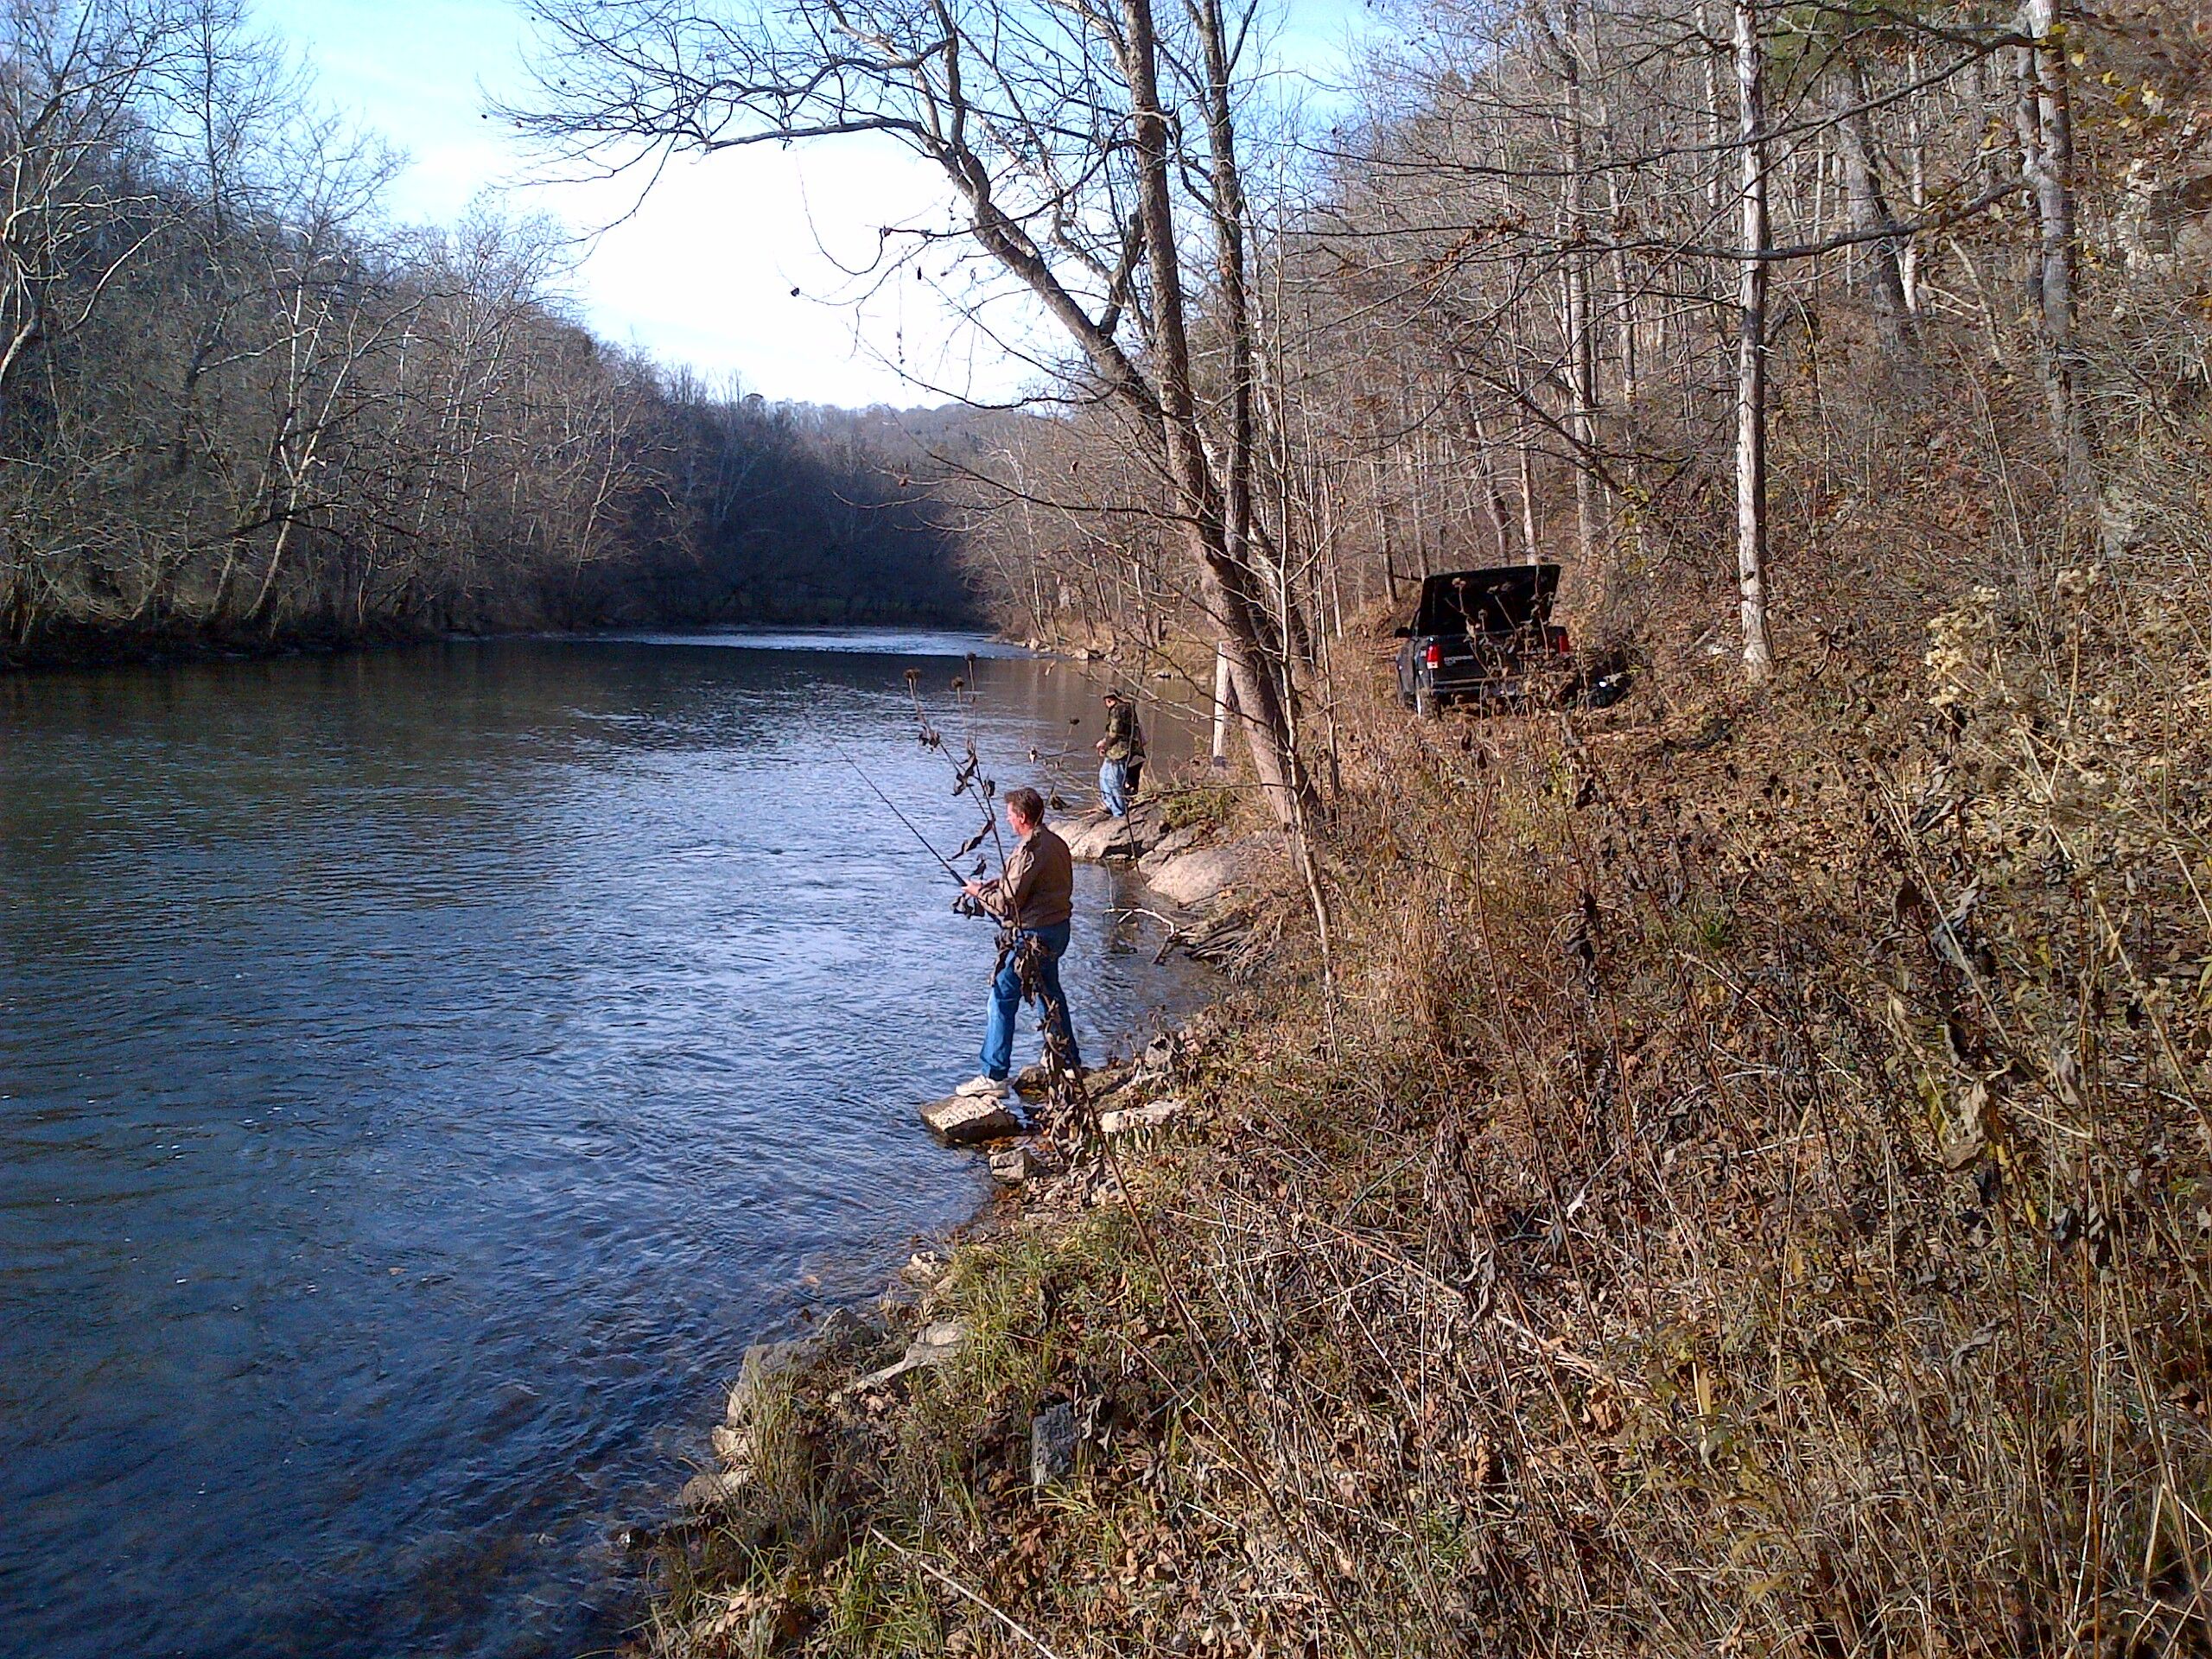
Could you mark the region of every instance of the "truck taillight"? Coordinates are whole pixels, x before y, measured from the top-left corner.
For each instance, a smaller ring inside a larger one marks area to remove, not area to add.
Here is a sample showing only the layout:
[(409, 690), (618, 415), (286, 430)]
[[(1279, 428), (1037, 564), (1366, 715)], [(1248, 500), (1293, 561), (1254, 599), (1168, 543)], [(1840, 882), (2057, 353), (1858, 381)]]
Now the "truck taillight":
[(1565, 653), (1570, 650), (1568, 632), (1562, 626), (1554, 626), (1550, 630), (1552, 648), (1555, 652)]
[(1426, 649), (1424, 658), (1427, 666), (1433, 669), (1441, 666), (1443, 654), (1440, 643), (1430, 643)]

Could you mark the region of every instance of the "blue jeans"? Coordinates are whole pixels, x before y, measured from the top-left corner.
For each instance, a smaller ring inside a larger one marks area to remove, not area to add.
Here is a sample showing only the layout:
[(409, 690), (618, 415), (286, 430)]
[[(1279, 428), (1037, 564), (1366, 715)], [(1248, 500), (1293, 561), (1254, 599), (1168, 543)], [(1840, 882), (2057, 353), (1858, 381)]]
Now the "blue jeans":
[(1124, 762), (1109, 760), (1103, 762), (1099, 774), (1099, 787), (1103, 799), (1112, 815), (1123, 817), (1128, 811), (1127, 771)]
[[(1020, 965), (1020, 943), (1007, 951), (993, 982), (989, 1017), (980, 1058), (983, 1075), (1003, 1081), (1010, 1072), (1014, 1023), (1022, 1000)], [(1046, 927), (1019, 931), (1018, 942), (1036, 941), (1040, 955), (1039, 972), (1046, 1018), (1065, 1043), (1069, 1065), (1081, 1065), (1066, 1000), (1059, 978), (1058, 963), (1070, 942), (1071, 924), (1065, 922)]]

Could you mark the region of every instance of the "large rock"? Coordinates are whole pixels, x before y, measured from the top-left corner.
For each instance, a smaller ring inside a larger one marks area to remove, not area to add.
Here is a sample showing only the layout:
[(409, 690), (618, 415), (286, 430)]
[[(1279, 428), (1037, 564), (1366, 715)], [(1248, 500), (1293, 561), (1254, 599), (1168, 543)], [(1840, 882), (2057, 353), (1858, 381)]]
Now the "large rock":
[(741, 1361), (739, 1376), (728, 1397), (725, 1422), (728, 1427), (741, 1430), (758, 1412), (782, 1379), (802, 1370), (816, 1350), (811, 1339), (804, 1338), (787, 1341), (754, 1344), (747, 1349)]
[(1137, 1076), (1136, 1067), (1128, 1064), (1119, 1064), (1091, 1070), (1084, 1074), (1084, 1085), (1087, 1097), (1094, 1106), (1128, 1086)]
[(1101, 807), (1050, 826), (1068, 843), (1072, 858), (1086, 861), (1140, 859), (1154, 852), (1172, 838), (1180, 837), (1179, 845), (1186, 847), (1198, 838), (1195, 831), (1170, 830), (1162, 798), (1150, 798), (1133, 804), (1126, 817), (1109, 816)]
[(1128, 859), (1136, 857), (1138, 850), (1125, 817), (1098, 815), (1052, 825), (1068, 845), (1071, 857), (1081, 861), (1101, 861), (1109, 859)]
[(1190, 908), (1206, 904), (1232, 887), (1254, 884), (1282, 855), (1281, 843), (1275, 836), (1260, 835), (1171, 855), (1146, 874), (1154, 891), (1174, 904)]
[(995, 1179), (1009, 1185), (1021, 1185), (1052, 1171), (1052, 1164), (1033, 1147), (1017, 1146), (993, 1153), (989, 1160), (990, 1172)]
[(1155, 849), (1170, 832), (1162, 800), (1159, 798), (1150, 798), (1132, 804), (1126, 822), (1126, 835), (1133, 853), (1141, 856)]
[(923, 1327), (898, 1362), (857, 1380), (848, 1387), (847, 1393), (855, 1393), (878, 1388), (914, 1370), (941, 1364), (961, 1351), (968, 1335), (963, 1326), (953, 1321), (937, 1321)]
[(1097, 1119), (1100, 1131), (1109, 1135), (1159, 1127), (1171, 1120), (1184, 1109), (1184, 1103), (1179, 1099), (1170, 1097), (1133, 1108), (1105, 1111)]
[(951, 1145), (966, 1145), (1023, 1133), (1026, 1126), (1010, 1098), (956, 1096), (923, 1105), (918, 1109), (924, 1123)]
[(847, 1308), (834, 1310), (812, 1332), (792, 1339), (753, 1344), (747, 1349), (741, 1362), (740, 1374), (728, 1397), (724, 1424), (732, 1429), (742, 1430), (789, 1376), (815, 1364), (860, 1351), (881, 1340), (881, 1332)]
[(1203, 831), (1192, 825), (1166, 832), (1139, 860), (1138, 867), (1140, 873), (1148, 877), (1174, 857), (1195, 848), (1203, 837)]

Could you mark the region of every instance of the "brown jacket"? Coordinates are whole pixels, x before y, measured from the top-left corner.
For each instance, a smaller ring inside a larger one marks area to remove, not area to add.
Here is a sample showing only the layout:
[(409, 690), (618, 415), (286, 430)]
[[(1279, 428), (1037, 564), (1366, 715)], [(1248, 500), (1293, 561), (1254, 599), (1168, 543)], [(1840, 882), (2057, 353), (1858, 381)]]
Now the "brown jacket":
[(1071, 918), (1073, 880), (1071, 854), (1065, 842), (1052, 830), (1042, 825), (1013, 851), (998, 881), (984, 889), (983, 904), (993, 915), (1021, 929), (1037, 929), (1066, 922)]

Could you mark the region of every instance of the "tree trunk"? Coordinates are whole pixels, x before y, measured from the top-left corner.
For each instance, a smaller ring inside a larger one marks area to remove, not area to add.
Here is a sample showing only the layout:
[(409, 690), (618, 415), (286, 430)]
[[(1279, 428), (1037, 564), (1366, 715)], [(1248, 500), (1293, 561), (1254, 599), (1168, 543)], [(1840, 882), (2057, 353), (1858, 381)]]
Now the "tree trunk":
[(1211, 746), (1211, 761), (1217, 766), (1225, 766), (1227, 763), (1227, 734), (1229, 723), (1235, 712), (1235, 695), (1229, 658), (1224, 647), (1217, 645)]
[[(1140, 177), (1138, 207), (1152, 287), (1153, 332), (1164, 453), (1183, 531), (1200, 573), (1200, 604), (1216, 621), (1259, 782), (1273, 811), (1286, 827), (1295, 828), (1315, 803), (1296, 754), (1286, 699), (1268, 665), (1263, 623), (1265, 595), (1256, 591), (1250, 566), (1230, 556), (1222, 497), (1207, 456), (1197, 413), (1173, 205), (1168, 125), (1157, 85), (1157, 44), (1150, 0), (1123, 0), (1125, 62)], [(1231, 326), (1247, 327), (1249, 318), (1236, 318)]]
[[(1211, 213), (1215, 239), (1219, 322), (1225, 333), (1228, 359), (1227, 442), (1221, 465), (1224, 556), (1233, 564), (1250, 568), (1253, 547), (1254, 365), (1251, 308), (1246, 289), (1243, 186), (1236, 159), (1226, 42), (1218, 0), (1199, 0), (1198, 10), (1207, 62), (1205, 107), (1211, 166)], [(1278, 636), (1287, 645), (1294, 629), (1286, 604)]]
[[(1907, 138), (1910, 213), (1916, 220), (1925, 213), (1928, 203), (1926, 180), (1926, 151), (1920, 99), (1911, 99), (1907, 105)], [(1907, 238), (1900, 254), (1900, 273), (1908, 312), (1917, 318), (1920, 308), (1919, 274), (1920, 249), (1916, 239)], [(1921, 73), (1919, 53), (1915, 49), (1907, 53), (1907, 81), (1916, 84)]]
[[(1615, 245), (1611, 261), (1620, 360), (1619, 419), (1626, 456), (1623, 469), (1628, 498), (1627, 531), (1632, 563), (1639, 573), (1645, 568), (1645, 528), (1647, 493), (1637, 428), (1642, 348), (1638, 295), (1632, 278), (1621, 230), (1626, 222), (1618, 172), (1608, 171), (1608, 199)], [(1619, 560), (1614, 560), (1606, 586), (1610, 591), (1618, 577)]]
[(1837, 90), (1836, 130), (1842, 167), (1843, 183), (1852, 232), (1872, 238), (1858, 246), (1870, 307), (1883, 347), (1894, 355), (1903, 355), (1913, 348), (1911, 321), (1904, 272), (1903, 239), (1895, 234), (1876, 235), (1895, 223), (1881, 183), (1867, 109), (1868, 90), (1862, 70), (1854, 63), (1847, 66)]
[(1462, 378), (1456, 389), (1468, 437), (1474, 450), (1473, 481), (1479, 506), (1492, 531), (1500, 564), (1515, 561), (1515, 538), (1512, 517), (1498, 479), (1497, 454), (1469, 385)]
[(1570, 5), (1566, 16), (1566, 35), (1560, 43), (1567, 152), (1567, 257), (1563, 266), (1567, 378), (1571, 403), (1567, 427), (1576, 453), (1574, 480), (1579, 553), (1586, 568), (1595, 560), (1604, 533), (1601, 501), (1589, 464), (1597, 448), (1598, 399), (1595, 340), (1591, 290), (1593, 261), (1587, 250), (1591, 240), (1586, 134), (1579, 48), (1575, 32), (1580, 22), (1580, 7)]
[[(1707, 49), (1700, 51), (1707, 133), (1712, 159), (1705, 178), (1707, 233), (1717, 245), (1723, 233), (1726, 208), (1725, 166), (1729, 145), (1719, 71), (1720, 49), (1710, 21), (1705, 0), (1698, 0), (1698, 32)], [(1707, 268), (1706, 290), (1709, 302), (1704, 311), (1712, 326), (1711, 345), (1715, 355), (1715, 377), (1726, 373), (1722, 365), (1732, 350), (1719, 263)]]
[(1738, 92), (1742, 257), (1739, 261), (1737, 399), (1737, 501), (1738, 575), (1745, 673), (1754, 683), (1769, 677), (1773, 663), (1768, 624), (1767, 584), (1766, 372), (1765, 315), (1770, 238), (1764, 109), (1763, 51), (1752, 0), (1734, 0), (1735, 63)]
[(1379, 442), (1379, 423), (1367, 458), (1372, 512), (1376, 523), (1387, 598), (1394, 606), (1399, 598), (1400, 577), (1396, 568), (1392, 518), (1385, 499), (1380, 456), (1374, 446)]
[(2024, 171), (2034, 199), (2041, 237), (2032, 296), (2036, 302), (2039, 364), (2054, 445), (2059, 451), (2067, 492), (2077, 503), (2086, 501), (2093, 489), (2090, 438), (2081, 397), (2081, 375), (2075, 324), (2077, 243), (2066, 25), (2062, 0), (2025, 0), (2020, 13), (2021, 28), (2037, 44), (2018, 49), (2015, 65), (2019, 85), (2015, 118)]

